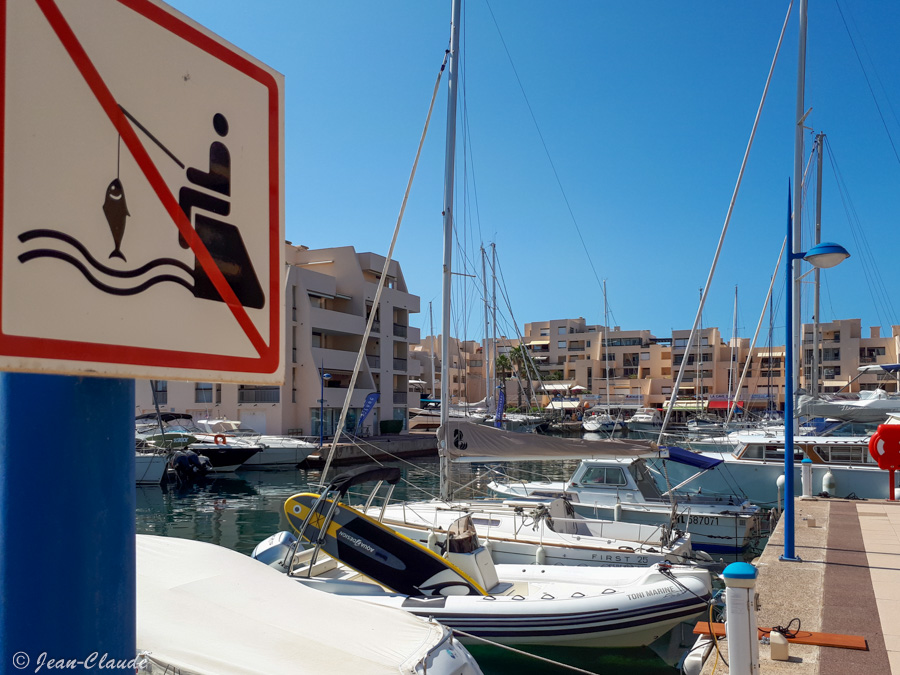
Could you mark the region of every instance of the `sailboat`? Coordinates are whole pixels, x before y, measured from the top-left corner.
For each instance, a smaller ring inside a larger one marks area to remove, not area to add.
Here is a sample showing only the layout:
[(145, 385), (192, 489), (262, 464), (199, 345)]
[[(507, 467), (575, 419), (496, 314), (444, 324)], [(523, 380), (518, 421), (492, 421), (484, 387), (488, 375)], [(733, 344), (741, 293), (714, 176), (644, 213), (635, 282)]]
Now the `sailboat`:
[(611, 414), (609, 384), (609, 362), (608, 358), (609, 332), (609, 321), (606, 288), (606, 282), (604, 279), (603, 284), (604, 312), (604, 336), (603, 340), (604, 356), (604, 368), (606, 388), (606, 407), (595, 411), (596, 407), (587, 411), (582, 421), (582, 428), (587, 432), (600, 432), (609, 433), (626, 428), (625, 422), (616, 417), (615, 419)]

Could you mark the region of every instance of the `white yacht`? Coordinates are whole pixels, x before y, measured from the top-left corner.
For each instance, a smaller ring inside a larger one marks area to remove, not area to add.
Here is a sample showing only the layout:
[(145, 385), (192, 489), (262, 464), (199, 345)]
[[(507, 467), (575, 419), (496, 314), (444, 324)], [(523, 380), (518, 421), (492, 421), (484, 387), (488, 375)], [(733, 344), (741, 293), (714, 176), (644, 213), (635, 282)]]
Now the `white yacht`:
[(266, 468), (295, 467), (307, 459), (307, 457), (318, 449), (317, 445), (305, 440), (283, 436), (261, 434), (250, 428), (242, 426), (240, 421), (208, 418), (195, 420), (196, 426), (207, 434), (224, 436), (225, 439), (235, 439), (259, 446), (262, 450), (243, 463), (243, 468)]

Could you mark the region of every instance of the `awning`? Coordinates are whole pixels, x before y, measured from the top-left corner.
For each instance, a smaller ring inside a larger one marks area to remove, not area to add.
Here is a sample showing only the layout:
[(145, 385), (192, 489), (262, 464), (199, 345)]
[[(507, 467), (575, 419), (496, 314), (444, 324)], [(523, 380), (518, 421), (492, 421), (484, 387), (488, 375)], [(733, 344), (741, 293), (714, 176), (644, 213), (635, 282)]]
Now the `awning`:
[(762, 351), (752, 355), (755, 358), (782, 358), (786, 355), (784, 350), (772, 350), (771, 352), (767, 351)]
[(580, 405), (580, 401), (554, 401), (549, 404), (544, 408), (547, 410), (572, 410), (578, 408)]
[(571, 391), (586, 391), (586, 388), (580, 385), (576, 385), (572, 387), (571, 386)]
[[(687, 401), (677, 400), (673, 406), (673, 410), (705, 410), (707, 406), (707, 401), (692, 401), (694, 400)], [(668, 401), (664, 404), (663, 409), (668, 408), (669, 402)]]
[(528, 343), (527, 342), (527, 346), (538, 345), (549, 345), (551, 341), (547, 340), (534, 340)]
[[(708, 409), (712, 410), (717, 409), (726, 410), (730, 408), (733, 402), (732, 401), (718, 400), (711, 400), (708, 404)], [(738, 401), (736, 405), (737, 408), (743, 408), (743, 402)]]
[(669, 453), (669, 459), (676, 462), (698, 468), (704, 470), (710, 469), (722, 463), (724, 459), (715, 459), (707, 457), (701, 454), (690, 451), (674, 446), (665, 446)]
[(541, 388), (545, 391), (568, 391), (571, 385), (567, 384), (544, 384)]

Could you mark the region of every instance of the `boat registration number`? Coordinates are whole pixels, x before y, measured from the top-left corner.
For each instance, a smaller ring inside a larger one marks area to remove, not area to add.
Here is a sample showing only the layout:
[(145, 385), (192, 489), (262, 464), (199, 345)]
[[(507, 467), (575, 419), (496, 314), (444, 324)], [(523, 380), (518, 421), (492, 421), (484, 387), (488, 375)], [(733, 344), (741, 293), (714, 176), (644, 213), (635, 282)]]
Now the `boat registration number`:
[(712, 525), (717, 526), (719, 523), (719, 517), (715, 516), (703, 516), (693, 515), (689, 516), (687, 522), (683, 514), (678, 516), (678, 523), (683, 524), (686, 522), (691, 525)]

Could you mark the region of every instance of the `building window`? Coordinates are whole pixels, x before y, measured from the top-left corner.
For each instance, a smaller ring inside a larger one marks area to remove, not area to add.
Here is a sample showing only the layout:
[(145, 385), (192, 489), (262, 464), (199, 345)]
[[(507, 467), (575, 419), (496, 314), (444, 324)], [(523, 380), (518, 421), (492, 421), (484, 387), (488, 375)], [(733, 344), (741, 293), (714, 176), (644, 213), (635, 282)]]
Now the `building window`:
[(558, 328), (558, 335), (563, 335), (567, 334), (567, 329), (565, 326), (561, 326), (559, 327)]
[(207, 383), (199, 382), (195, 384), (195, 403), (212, 403), (212, 392), (213, 390), (212, 383)]
[(567, 347), (567, 342), (564, 340), (559, 340), (557, 343), (557, 347), (560, 349), (566, 349)]
[(823, 356), (823, 361), (840, 361), (840, 348), (825, 348), (822, 350)]
[(222, 394), (222, 384), (218, 383), (215, 386), (215, 401), (216, 405), (221, 404)]
[(152, 391), (154, 395), (154, 403), (158, 405), (167, 405), (167, 381), (163, 380), (155, 380), (151, 381)]

